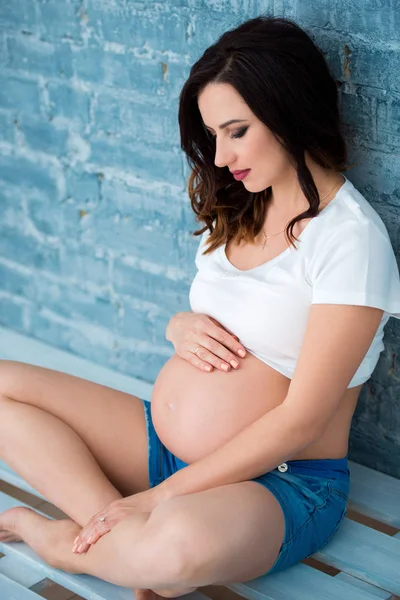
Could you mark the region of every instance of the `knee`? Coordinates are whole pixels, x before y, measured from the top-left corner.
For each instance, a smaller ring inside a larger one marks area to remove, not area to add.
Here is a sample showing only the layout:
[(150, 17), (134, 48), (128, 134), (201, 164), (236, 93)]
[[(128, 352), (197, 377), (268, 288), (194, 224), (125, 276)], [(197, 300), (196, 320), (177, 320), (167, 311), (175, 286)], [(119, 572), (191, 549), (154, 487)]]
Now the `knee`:
[[(175, 498), (158, 506), (151, 514), (146, 524), (146, 531), (149, 540), (154, 539), (153, 564), (165, 563), (168, 585), (186, 587), (191, 585), (196, 572), (196, 565), (198, 561), (197, 541), (199, 537), (196, 524), (193, 518), (185, 509), (179, 498)], [(158, 554), (157, 563), (154, 563), (154, 551)]]

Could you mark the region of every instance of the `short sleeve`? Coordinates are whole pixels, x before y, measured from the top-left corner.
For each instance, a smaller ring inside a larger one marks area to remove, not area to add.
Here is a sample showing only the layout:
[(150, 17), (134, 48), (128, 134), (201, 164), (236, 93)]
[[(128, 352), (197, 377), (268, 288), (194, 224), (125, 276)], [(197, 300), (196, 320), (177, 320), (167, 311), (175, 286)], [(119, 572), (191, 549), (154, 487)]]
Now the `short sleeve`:
[(382, 309), (388, 314), (396, 318), (400, 318), (400, 288), (399, 271), (393, 249), (386, 228), (379, 228), (375, 223), (351, 220), (338, 228), (333, 235), (322, 241), (318, 250), (316, 248), (310, 263), (309, 273), (312, 290), (312, 304), (339, 304), (368, 306)]

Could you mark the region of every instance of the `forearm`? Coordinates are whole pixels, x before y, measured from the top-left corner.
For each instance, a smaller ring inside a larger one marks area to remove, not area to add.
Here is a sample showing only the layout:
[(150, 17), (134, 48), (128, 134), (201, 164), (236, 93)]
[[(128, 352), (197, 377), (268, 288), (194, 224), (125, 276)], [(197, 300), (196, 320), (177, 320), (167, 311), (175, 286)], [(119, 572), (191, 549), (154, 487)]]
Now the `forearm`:
[(293, 417), (286, 406), (280, 405), (247, 427), (232, 439), (215, 451), (198, 461), (175, 473), (161, 484), (167, 497), (172, 497), (183, 494), (194, 493), (213, 488), (222, 485), (250, 480), (272, 470), (295, 455), (314, 441), (317, 437), (315, 430), (311, 428), (305, 419), (303, 423)]

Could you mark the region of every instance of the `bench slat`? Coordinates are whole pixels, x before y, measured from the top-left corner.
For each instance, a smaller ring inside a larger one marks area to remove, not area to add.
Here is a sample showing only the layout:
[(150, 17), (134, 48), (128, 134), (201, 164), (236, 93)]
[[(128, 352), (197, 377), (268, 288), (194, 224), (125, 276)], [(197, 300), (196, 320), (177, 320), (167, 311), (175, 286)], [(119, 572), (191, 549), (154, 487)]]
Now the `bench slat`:
[(349, 461), (350, 477), (350, 489), (349, 508), (382, 522), (386, 523), (400, 529), (400, 479), (395, 478), (362, 465)]
[(353, 521), (346, 518), (338, 531), (329, 543), (313, 556), (314, 558), (371, 584), (395, 594), (400, 595), (400, 540)]
[(40, 600), (40, 598), (37, 594), (14, 581), (0, 574), (0, 598), (3, 600)]
[(361, 591), (355, 587), (304, 564), (300, 563), (280, 572), (264, 576), (248, 582), (225, 585), (226, 587), (250, 600), (294, 600), (309, 600), (313, 598), (320, 600), (364, 600), (376, 600), (376, 596), (371, 594), (367, 591)]
[(389, 600), (393, 597), (391, 593), (380, 589), (350, 575), (344, 572), (340, 572), (334, 577), (340, 580), (348, 583), (360, 589), (368, 592), (378, 598), (382, 600)]
[(43, 576), (31, 568), (21, 560), (17, 560), (13, 557), (6, 555), (0, 558), (0, 574), (27, 588), (31, 587), (42, 580)]

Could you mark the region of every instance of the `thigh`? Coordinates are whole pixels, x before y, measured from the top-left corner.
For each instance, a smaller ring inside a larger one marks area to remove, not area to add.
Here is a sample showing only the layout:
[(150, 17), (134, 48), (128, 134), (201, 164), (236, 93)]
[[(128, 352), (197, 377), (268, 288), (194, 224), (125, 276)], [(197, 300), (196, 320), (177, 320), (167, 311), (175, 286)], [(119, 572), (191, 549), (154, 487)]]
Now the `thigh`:
[(14, 400), (35, 406), (57, 417), (71, 427), (84, 441), (96, 459), (105, 474), (122, 495), (130, 495), (149, 488), (148, 467), (148, 448), (145, 416), (142, 401), (135, 396), (64, 373), (20, 362), (0, 360), (0, 394)]
[(255, 481), (247, 481), (218, 487), (198, 493), (179, 496), (160, 504), (152, 513), (147, 523), (147, 528), (156, 531), (164, 527), (174, 532), (173, 539), (178, 540), (188, 564), (188, 571), (193, 573), (191, 581), (196, 587), (212, 584), (220, 584), (246, 581), (262, 575), (273, 566), (279, 554), (283, 542), (285, 530), (284, 516), (278, 501), (270, 491)]

